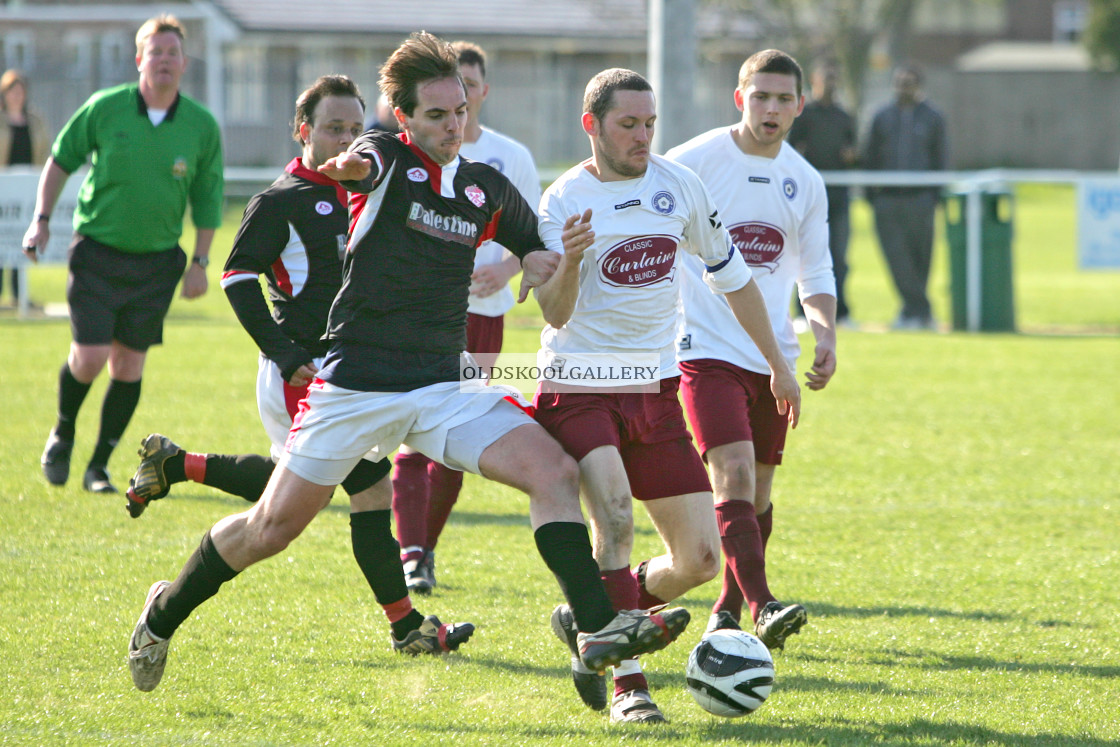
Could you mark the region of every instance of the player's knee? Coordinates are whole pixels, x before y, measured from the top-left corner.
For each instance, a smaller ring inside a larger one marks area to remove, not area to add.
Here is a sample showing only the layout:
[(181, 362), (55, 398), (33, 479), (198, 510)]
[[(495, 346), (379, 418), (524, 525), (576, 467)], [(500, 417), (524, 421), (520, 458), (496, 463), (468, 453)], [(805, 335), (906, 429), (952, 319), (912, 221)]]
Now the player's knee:
[(253, 550), (260, 559), (270, 557), (284, 551), (289, 545), (300, 534), (300, 529), (288, 522), (276, 522), (266, 518), (256, 526), (254, 531), (250, 534)]
[(565, 494), (578, 493), (579, 485), (579, 466), (566, 452), (561, 451), (557, 456), (544, 462), (535, 474), (535, 488), (552, 493)]
[(688, 584), (692, 588), (708, 582), (718, 575), (721, 565), (721, 557), (718, 549), (705, 546), (700, 548), (695, 551), (678, 556), (674, 556), (674, 566), (681, 581)]
[(747, 458), (736, 458), (724, 462), (714, 477), (716, 492), (722, 496), (730, 499), (753, 500), (755, 493), (755, 465), (753, 459)]

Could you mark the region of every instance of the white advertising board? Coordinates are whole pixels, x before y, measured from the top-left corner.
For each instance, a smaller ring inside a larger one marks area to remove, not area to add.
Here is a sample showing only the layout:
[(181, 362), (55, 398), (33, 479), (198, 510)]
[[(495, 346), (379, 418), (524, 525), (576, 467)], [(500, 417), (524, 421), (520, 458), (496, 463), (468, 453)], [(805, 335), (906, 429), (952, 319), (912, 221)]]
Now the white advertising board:
[[(28, 261), (22, 252), (22, 241), (34, 215), (36, 192), (41, 169), (13, 168), (6, 170), (0, 169), (0, 267), (24, 266)], [(52, 213), (50, 222), (51, 238), (46, 251), (40, 255), (40, 262), (63, 263), (67, 262), (67, 251), (73, 235), (73, 214), (76, 204), (78, 192), (87, 170), (82, 169), (69, 177)]]
[(1078, 206), (1079, 264), (1080, 269), (1120, 269), (1120, 176), (1085, 178), (1079, 181), (1077, 199)]

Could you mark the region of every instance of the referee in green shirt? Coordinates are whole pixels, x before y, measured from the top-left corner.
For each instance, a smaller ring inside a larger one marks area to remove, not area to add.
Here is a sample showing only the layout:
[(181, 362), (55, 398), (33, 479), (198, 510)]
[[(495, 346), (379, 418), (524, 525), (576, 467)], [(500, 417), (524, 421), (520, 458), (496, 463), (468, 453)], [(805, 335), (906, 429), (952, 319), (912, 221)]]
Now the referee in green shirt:
[[(102, 406), (99, 437), (84, 475), (83, 488), (96, 493), (116, 493), (107, 470), (108, 460), (137, 407), (147, 349), (162, 342), (163, 321), (181, 276), (183, 297), (191, 299), (207, 291), (206, 269), (215, 228), (219, 227), (223, 192), (222, 158), (219, 127), (211, 114), (199, 103), (180, 93), (179, 86), (188, 61), (183, 51), (184, 30), (177, 19), (163, 14), (144, 23), (136, 34), (138, 82), (96, 92), (72, 117), (55, 141), (38, 186), (35, 217), (24, 238), (24, 250), (34, 262), (49, 240), (49, 218), (65, 180), (92, 155), (92, 165), (81, 187), (74, 216), (75, 235), (69, 249), (68, 299), (73, 343), (59, 376), (58, 417), (40, 461), (48, 482), (60, 486), (67, 481), (78, 413), (93, 381), (108, 363), (110, 379)], [(198, 233), (190, 265), (178, 244), (187, 204)]]

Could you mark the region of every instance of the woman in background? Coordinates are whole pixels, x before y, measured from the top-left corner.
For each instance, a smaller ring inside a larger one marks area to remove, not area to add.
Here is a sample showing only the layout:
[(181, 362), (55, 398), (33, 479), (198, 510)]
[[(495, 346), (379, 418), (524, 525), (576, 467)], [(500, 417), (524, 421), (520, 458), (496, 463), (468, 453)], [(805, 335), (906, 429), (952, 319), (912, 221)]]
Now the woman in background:
[[(19, 165), (42, 166), (49, 155), (52, 141), (44, 120), (36, 111), (28, 106), (28, 87), (26, 78), (19, 70), (9, 69), (0, 76), (0, 168)], [(18, 306), (20, 287), (19, 269), (13, 266), (10, 270), (10, 282), (12, 305)], [(3, 274), (0, 266), (0, 296), (3, 292)]]

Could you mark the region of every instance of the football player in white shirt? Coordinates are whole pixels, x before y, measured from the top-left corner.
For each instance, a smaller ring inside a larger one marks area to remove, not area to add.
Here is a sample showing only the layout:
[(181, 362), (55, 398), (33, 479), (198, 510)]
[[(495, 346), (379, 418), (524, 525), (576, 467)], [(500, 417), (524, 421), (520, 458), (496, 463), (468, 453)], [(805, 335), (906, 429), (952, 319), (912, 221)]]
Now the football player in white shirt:
[[(800, 348), (789, 315), (791, 293), (795, 284), (817, 344), (806, 386), (815, 391), (825, 388), (836, 369), (836, 291), (828, 245), (827, 202), (821, 175), (784, 139), (803, 106), (801, 69), (792, 57), (775, 49), (752, 55), (742, 66), (733, 99), (743, 115), (738, 125), (714, 129), (670, 150), (666, 156), (696, 171), (712, 194), (719, 211), (763, 294), (778, 343), (789, 365), (794, 367)], [(703, 265), (690, 256), (684, 260), (684, 318), (678, 349), (684, 405), (711, 473), (725, 564), (721, 594), (714, 606), (708, 629), (738, 628), (745, 597), (757, 635), (771, 648), (782, 648), (788, 635), (798, 632), (808, 618), (802, 605), (779, 603), (766, 585), (765, 549), (772, 525), (771, 489), (776, 466), (781, 463), (787, 429), (768, 388), (769, 363), (739, 326), (731, 307), (703, 287)]]
[[(427, 595), (436, 584), (434, 569), (434, 550), (462, 487), (463, 473), (446, 467), (411, 449), (404, 447), (396, 455), (393, 479), (393, 513), (409, 591)], [(538, 173), (531, 153), (524, 145), (480, 123), (480, 111), (489, 91), (486, 81), (486, 52), (472, 42), (458, 41), (450, 44), (458, 55), (459, 68), (467, 93), (467, 119), (459, 155), (490, 165), (509, 179), (531, 206), (539, 205), (541, 193)], [(467, 318), (467, 349), (483, 368), (493, 365), (502, 347), (505, 314), (516, 303), (508, 282), (521, 271), (520, 260), (498, 242), (490, 240), (476, 250)]]
[[(795, 424), (800, 408), (799, 386), (774, 337), (763, 298), (741, 254), (736, 251), (703, 184), (692, 171), (649, 152), (656, 116), (653, 89), (643, 77), (629, 70), (613, 69), (596, 74), (585, 90), (582, 124), (591, 141), (592, 157), (567, 172), (545, 191), (540, 210), (540, 231), (546, 247), (563, 255), (555, 274), (536, 291), (547, 325), (542, 334), (541, 367), (569, 371), (593, 369), (605, 357), (615, 361), (653, 359), (653, 393), (621, 392), (578, 379), (562, 392), (546, 378), (538, 389), (536, 417), (579, 463), (583, 498), (590, 516), (595, 557), (615, 609), (647, 608), (712, 579), (719, 570), (719, 539), (710, 484), (700, 457), (692, 443), (677, 396), (679, 377), (674, 350), (680, 304), (681, 256), (695, 256), (706, 269), (704, 279), (713, 291), (724, 295), (743, 327), (771, 360), (773, 394), (781, 410)], [(615, 667), (611, 720), (647, 723), (667, 720), (652, 701), (637, 659)], [(641, 578), (629, 568), (633, 534), (632, 497), (643, 502), (668, 551), (644, 564)], [(606, 706), (605, 679), (581, 668), (573, 656), (573, 680), (584, 702), (595, 709)], [(570, 614), (563, 604), (553, 612), (553, 631), (571, 646), (574, 640)]]

